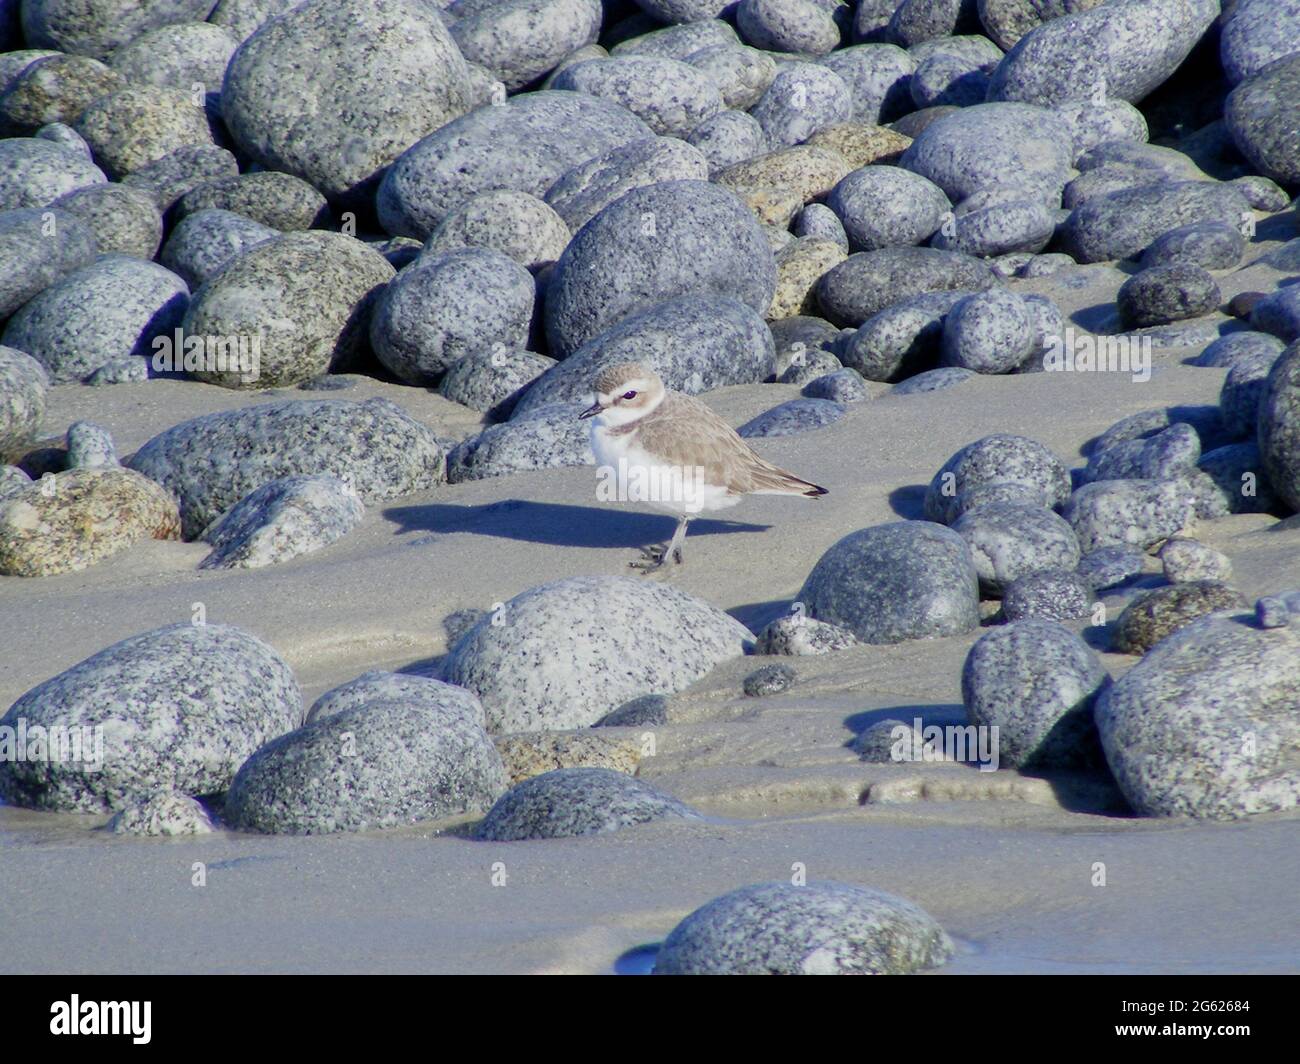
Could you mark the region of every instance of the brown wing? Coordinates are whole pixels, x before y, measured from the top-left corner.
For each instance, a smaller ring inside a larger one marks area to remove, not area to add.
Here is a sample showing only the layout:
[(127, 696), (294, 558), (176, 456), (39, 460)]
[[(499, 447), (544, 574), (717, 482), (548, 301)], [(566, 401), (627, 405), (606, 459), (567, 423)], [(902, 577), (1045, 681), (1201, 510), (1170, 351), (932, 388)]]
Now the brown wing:
[(824, 489), (799, 478), (760, 457), (725, 421), (698, 399), (670, 390), (652, 416), (637, 424), (635, 439), (640, 446), (663, 458), (669, 465), (685, 467), (702, 466), (708, 483), (725, 485), (729, 494), (769, 493), (817, 495), (826, 493)]

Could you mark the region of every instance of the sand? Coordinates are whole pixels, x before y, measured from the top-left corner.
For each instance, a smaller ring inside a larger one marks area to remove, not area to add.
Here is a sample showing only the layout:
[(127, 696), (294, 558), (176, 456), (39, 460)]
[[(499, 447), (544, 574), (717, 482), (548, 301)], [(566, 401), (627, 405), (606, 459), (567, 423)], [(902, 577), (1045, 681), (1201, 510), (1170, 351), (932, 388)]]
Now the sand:
[[(1295, 883), (1300, 879), (1300, 815), (1271, 814), (1228, 825), (1117, 816), (1106, 791), (1087, 781), (980, 772), (962, 765), (865, 765), (844, 745), (868, 722), (889, 717), (960, 720), (960, 666), (978, 634), (792, 660), (800, 678), (784, 694), (745, 699), (739, 681), (767, 658), (729, 662), (674, 701), (682, 722), (655, 729), (655, 751), (640, 774), (708, 814), (705, 822), (650, 824), (602, 837), (506, 844), (472, 843), (443, 823), (353, 836), (274, 838), (221, 833), (188, 841), (123, 839), (92, 830), (100, 820), (0, 808), (1, 969), (13, 972), (608, 972), (624, 951), (661, 939), (684, 914), (718, 894), (753, 881), (788, 879), (799, 862), (810, 880), (833, 879), (896, 891), (924, 905), (959, 942), (959, 955), (945, 972), (1295, 971), (1300, 965)], [(188, 618), (201, 601), (210, 622), (236, 623), (271, 643), (295, 669), (308, 700), (369, 668), (407, 668), (444, 653), (443, 617), (462, 607), (486, 608), (544, 581), (580, 574), (624, 574), (639, 545), (668, 538), (670, 517), (597, 503), (593, 469), (558, 469), (451, 486), (370, 507), (362, 526), (326, 550), (267, 570), (197, 572), (206, 546), (150, 541), (85, 572), (37, 579), (0, 578), (0, 705), (119, 638)], [(1184, 365), (1198, 348), (1157, 349), (1152, 379), (1138, 384), (1127, 375), (1050, 373), (974, 380), (942, 393), (870, 400), (818, 433), (756, 442), (761, 454), (831, 489), (819, 501), (755, 497), (718, 520), (693, 524), (684, 566), (656, 575), (736, 615), (755, 630), (787, 608), (819, 554), (848, 531), (919, 515), (924, 484), (958, 447), (995, 431), (1035, 437), (1074, 466), (1088, 440), (1128, 413), (1170, 405), (1215, 403), (1225, 371)], [(46, 431), (85, 417), (110, 427), (124, 456), (169, 424), (206, 412), (310, 392), (235, 393), (196, 383), (154, 382), (97, 389), (63, 385), (52, 390)], [(1300, 585), (1300, 520), (1240, 515), (1202, 523), (1194, 533), (1232, 558), (1235, 584), (1249, 597)], [(356, 377), (342, 398), (385, 395), (443, 435), (474, 432), (474, 415), (425, 391)], [(1053, 293), (1076, 323), (1098, 327), (1113, 302), (1117, 274), (1098, 267), (1096, 285), (1066, 294), (1044, 280), (1016, 287)], [(704, 399), (734, 425), (798, 392), (790, 386), (752, 385), (714, 391)], [(1277, 283), (1273, 271), (1246, 268), (1220, 277), (1225, 297)], [(1104, 596), (1112, 620), (1131, 591)], [(1103, 655), (1115, 675), (1134, 659)], [(492, 886), (493, 862), (504, 862), (506, 883)], [(206, 867), (206, 886), (192, 885), (196, 861)], [(1105, 632), (1078, 626), (1100, 648)]]

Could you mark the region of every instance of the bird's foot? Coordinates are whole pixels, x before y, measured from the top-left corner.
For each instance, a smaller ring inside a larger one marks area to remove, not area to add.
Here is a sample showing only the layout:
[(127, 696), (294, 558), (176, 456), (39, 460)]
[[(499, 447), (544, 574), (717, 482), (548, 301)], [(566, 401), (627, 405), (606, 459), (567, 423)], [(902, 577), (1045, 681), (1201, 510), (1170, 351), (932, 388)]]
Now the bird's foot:
[[(641, 547), (641, 560), (629, 562), (629, 566), (646, 574), (659, 570), (668, 560), (670, 556), (667, 544)], [(674, 563), (681, 564), (683, 559), (681, 548), (677, 547), (670, 552)]]

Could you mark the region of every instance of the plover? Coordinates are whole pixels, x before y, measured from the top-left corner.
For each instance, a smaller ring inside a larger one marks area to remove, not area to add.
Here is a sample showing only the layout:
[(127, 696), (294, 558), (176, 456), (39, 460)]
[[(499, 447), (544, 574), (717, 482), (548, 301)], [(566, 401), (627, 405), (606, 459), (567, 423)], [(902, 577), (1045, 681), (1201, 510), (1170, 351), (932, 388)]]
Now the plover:
[(580, 414), (580, 418), (593, 418), (590, 441), (605, 485), (612, 480), (619, 500), (647, 502), (678, 516), (678, 526), (666, 545), (643, 548), (644, 561), (630, 563), (647, 572), (657, 569), (670, 557), (680, 565), (688, 522), (702, 512), (734, 507), (747, 494), (770, 494), (815, 497), (827, 494), (827, 489), (804, 480), (760, 457), (730, 426), (698, 399), (667, 389), (657, 374), (638, 363), (622, 363), (603, 370), (594, 381), (595, 403)]

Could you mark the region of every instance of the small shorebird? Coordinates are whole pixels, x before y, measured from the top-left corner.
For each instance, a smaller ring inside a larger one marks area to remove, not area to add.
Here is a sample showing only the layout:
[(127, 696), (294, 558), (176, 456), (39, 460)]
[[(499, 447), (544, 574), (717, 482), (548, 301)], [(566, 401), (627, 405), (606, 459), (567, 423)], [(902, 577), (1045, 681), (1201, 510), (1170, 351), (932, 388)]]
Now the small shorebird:
[(675, 533), (666, 545), (643, 548), (644, 561), (629, 564), (650, 573), (671, 558), (680, 565), (688, 523), (701, 512), (724, 509), (736, 505), (744, 495), (767, 494), (818, 497), (828, 492), (764, 460), (722, 419), (696, 398), (666, 389), (658, 374), (638, 363), (623, 363), (607, 368), (597, 376), (593, 386), (596, 402), (579, 416), (592, 419), (591, 442), (601, 477), (601, 487), (614, 490), (597, 494), (622, 501), (646, 501), (679, 516)]

